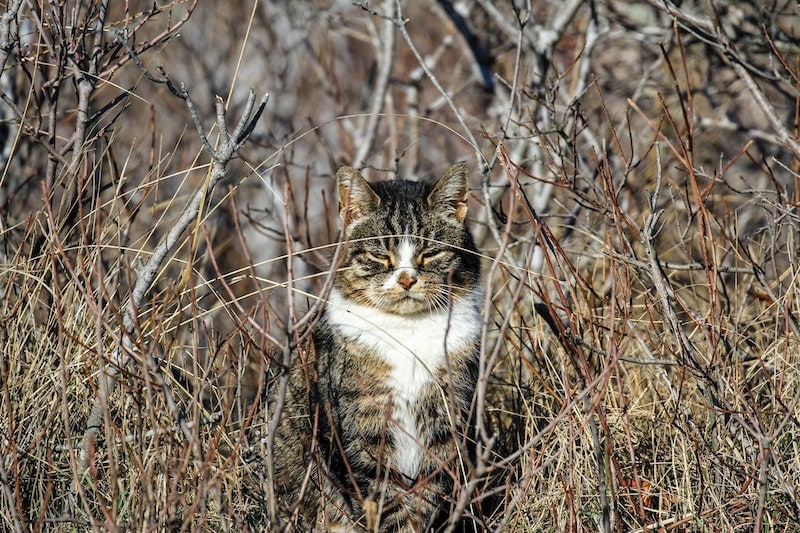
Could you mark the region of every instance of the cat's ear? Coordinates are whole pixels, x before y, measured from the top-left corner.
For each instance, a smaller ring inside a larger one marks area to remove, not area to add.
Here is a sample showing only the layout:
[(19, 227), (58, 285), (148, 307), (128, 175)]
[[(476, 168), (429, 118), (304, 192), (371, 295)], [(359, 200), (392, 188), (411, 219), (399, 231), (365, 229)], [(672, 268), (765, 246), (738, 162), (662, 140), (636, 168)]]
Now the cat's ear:
[(370, 185), (356, 169), (348, 166), (341, 166), (337, 172), (337, 180), (340, 216), (345, 226), (371, 212), (377, 209), (380, 205), (380, 198), (373, 190)]
[(468, 174), (468, 168), (466, 162), (459, 162), (450, 167), (438, 181), (428, 196), (427, 201), (430, 208), (447, 217), (453, 218), (460, 223), (464, 222), (467, 212), (467, 202), (469, 193)]

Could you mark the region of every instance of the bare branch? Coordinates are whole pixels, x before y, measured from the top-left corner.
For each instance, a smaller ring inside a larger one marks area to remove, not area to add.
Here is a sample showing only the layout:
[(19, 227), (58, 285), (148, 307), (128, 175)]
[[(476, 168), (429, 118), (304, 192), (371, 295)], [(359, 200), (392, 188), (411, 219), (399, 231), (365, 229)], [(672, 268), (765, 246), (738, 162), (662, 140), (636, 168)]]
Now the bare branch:
[[(202, 206), (208, 201), (216, 184), (228, 175), (226, 168), (241, 143), (227, 133), (227, 127), (220, 141), (220, 148), (215, 150), (210, 145), (205, 137), (205, 133), (190, 97), (186, 93), (186, 102), (207, 151), (212, 160), (210, 173), (204, 185), (196, 191), (182, 211), (178, 219), (161, 242), (155, 248), (151, 256), (136, 272), (137, 276), (124, 310), (122, 328), (122, 340), (127, 354), (131, 348), (130, 337), (136, 325), (138, 309), (142, 306), (146, 295), (168, 255), (179, 241), (182, 234), (191, 223), (195, 222)], [(104, 393), (99, 394), (92, 407), (86, 426), (83, 443), (83, 452), (89, 449), (91, 441), (97, 433), (108, 398), (115, 386), (120, 370), (127, 366), (128, 358), (124, 357), (121, 349), (117, 346), (111, 360), (111, 367), (100, 377), (106, 384)], [(255, 98), (251, 96), (244, 110), (242, 123), (257, 121), (264, 106), (253, 112)], [(217, 106), (217, 124), (225, 125), (227, 116), (224, 106)], [(265, 105), (268, 97), (265, 95), (262, 101)]]
[(6, 10), (0, 18), (0, 76), (4, 75), (7, 60), (16, 43), (18, 37), (12, 29), (12, 25), (16, 20), (22, 4), (22, 0), (15, 0), (6, 6)]
[(378, 56), (378, 70), (375, 87), (369, 108), (366, 125), (358, 141), (358, 150), (351, 165), (358, 169), (363, 165), (372, 149), (381, 115), (384, 106), (394, 61), (395, 47), (395, 0), (385, 0), (383, 5), (384, 15), (380, 37), (376, 43), (376, 52)]

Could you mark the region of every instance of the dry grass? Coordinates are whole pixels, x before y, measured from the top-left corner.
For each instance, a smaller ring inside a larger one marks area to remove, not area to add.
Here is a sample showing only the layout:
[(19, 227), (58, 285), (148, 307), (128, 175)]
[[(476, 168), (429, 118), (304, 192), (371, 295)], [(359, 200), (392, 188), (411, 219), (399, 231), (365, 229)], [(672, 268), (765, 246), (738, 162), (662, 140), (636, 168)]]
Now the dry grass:
[[(271, 413), (260, 394), (268, 355), (298, 341), (324, 281), (338, 231), (331, 171), (371, 147), (362, 164), (374, 174), (434, 175), (454, 160), (474, 157), (471, 220), (485, 260), (487, 285), (480, 411), (495, 445), (471, 471), (487, 475), (469, 495), (465, 513), (482, 513), (487, 531), (792, 531), (800, 522), (800, 297), (797, 60), (796, 15), (777, 3), (770, 12), (715, 1), (722, 21), (739, 20), (736, 39), (708, 31), (713, 18), (689, 1), (670, 12), (662, 2), (551, 5), (536, 1), (528, 13), (480, 1), (464, 17), (479, 43), (474, 51), (438, 2), (406, 7), (407, 35), (372, 11), (344, 5), (221, 3), (224, 7), (177, 1), (152, 12), (107, 12), (102, 33), (93, 34), (100, 1), (75, 10), (6, 3), (18, 18), (3, 20), (20, 37), (3, 57), (4, 136), (0, 206), (0, 530), (261, 530), (270, 520), (267, 429)], [(133, 48), (155, 80), (159, 60), (175, 84), (185, 78), (211, 146), (223, 141), (210, 95), (222, 93), (230, 130), (243, 113), (247, 85), (272, 94), (263, 119), (223, 168), (226, 172), (159, 265), (141, 300), (133, 296), (145, 264), (219, 167), (198, 135), (188, 107), (134, 64), (111, 30), (141, 23)], [(476, 58), (481, 49), (493, 57), (494, 92), (488, 92)], [(66, 50), (85, 51), (98, 44), (101, 53), (74, 61)], [(368, 120), (375, 100), (382, 114), (373, 129)], [(369, 8), (385, 15), (395, 9), (393, 1)], [(385, 95), (378, 79), (389, 61)], [(393, 49), (379, 34), (396, 31)], [(80, 85), (91, 70), (95, 86)], [(414, 49), (428, 60), (425, 73)]]

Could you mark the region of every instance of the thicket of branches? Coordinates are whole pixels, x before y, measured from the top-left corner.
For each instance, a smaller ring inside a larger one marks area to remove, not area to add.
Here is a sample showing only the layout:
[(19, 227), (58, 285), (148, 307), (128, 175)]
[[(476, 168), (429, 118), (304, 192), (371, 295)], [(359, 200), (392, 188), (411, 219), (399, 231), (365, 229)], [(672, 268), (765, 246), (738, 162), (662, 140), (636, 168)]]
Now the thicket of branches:
[(459, 491), (459, 511), (489, 531), (792, 530), (800, 523), (800, 322), (799, 262), (800, 149), (800, 19), (795, 2), (688, 1), (376, 2), (136, 2), (5, 2), (0, 23), (0, 467), (0, 523), (3, 530), (78, 529), (258, 530), (274, 522), (276, 507), (269, 478), (271, 410), (261, 394), (270, 353), (283, 357), (304, 334), (318, 307), (338, 234), (333, 174), (341, 163), (361, 168), (373, 179), (431, 179), (457, 160), (468, 160), (472, 171), (471, 223), (486, 264), (484, 339), (476, 407), (487, 444)]

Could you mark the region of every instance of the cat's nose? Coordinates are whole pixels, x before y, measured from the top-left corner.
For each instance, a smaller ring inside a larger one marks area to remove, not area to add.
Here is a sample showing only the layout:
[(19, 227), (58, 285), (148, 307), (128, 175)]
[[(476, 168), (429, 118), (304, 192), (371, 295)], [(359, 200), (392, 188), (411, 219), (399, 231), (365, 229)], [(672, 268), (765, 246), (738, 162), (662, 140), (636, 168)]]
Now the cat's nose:
[(403, 271), (400, 275), (396, 281), (407, 291), (417, 282), (417, 278), (415, 273), (411, 273), (407, 271)]

